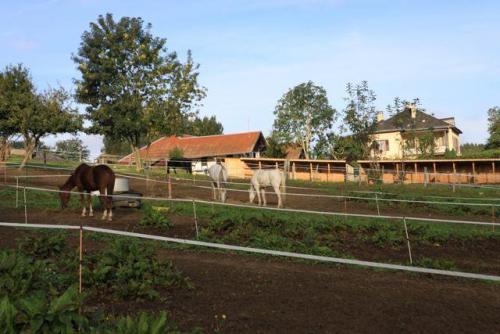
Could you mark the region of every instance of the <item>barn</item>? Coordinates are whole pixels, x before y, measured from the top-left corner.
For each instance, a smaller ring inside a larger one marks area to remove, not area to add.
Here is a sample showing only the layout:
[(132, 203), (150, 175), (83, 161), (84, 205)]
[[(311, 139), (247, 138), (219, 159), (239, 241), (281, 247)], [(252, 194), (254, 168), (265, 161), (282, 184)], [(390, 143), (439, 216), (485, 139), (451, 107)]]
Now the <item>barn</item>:
[[(169, 160), (171, 152), (175, 150), (181, 150), (183, 159), (192, 161), (194, 171), (199, 172), (203, 171), (207, 168), (209, 164), (217, 159), (246, 157), (255, 158), (259, 158), (266, 147), (266, 141), (261, 131), (248, 132), (229, 134), (205, 136), (168, 136), (157, 139), (151, 145), (142, 147), (140, 151), (141, 157), (146, 164), (160, 166), (165, 165), (165, 162)], [(118, 161), (122, 164), (131, 164), (135, 161), (133, 154), (129, 154)]]

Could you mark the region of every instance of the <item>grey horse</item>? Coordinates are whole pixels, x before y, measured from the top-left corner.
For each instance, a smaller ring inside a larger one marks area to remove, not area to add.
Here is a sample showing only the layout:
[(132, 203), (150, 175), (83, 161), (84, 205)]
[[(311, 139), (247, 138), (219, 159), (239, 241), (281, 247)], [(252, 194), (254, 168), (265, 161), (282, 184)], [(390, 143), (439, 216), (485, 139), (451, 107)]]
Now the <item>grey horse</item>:
[(285, 173), (277, 169), (271, 169), (267, 170), (256, 170), (253, 175), (250, 182), (250, 191), (249, 195), (250, 203), (253, 203), (256, 195), (258, 199), (258, 204), (261, 205), (261, 196), (262, 194), (263, 205), (266, 206), (265, 188), (269, 187), (273, 188), (278, 198), (278, 207), (283, 207), (283, 202), (285, 198), (286, 190), (286, 177)]
[(226, 202), (227, 196), (226, 184), (228, 177), (228, 173), (225, 167), (218, 163), (209, 167), (207, 171), (212, 186), (213, 192), (213, 196), (214, 200), (217, 200), (217, 193), (219, 194), (219, 198), (221, 202)]

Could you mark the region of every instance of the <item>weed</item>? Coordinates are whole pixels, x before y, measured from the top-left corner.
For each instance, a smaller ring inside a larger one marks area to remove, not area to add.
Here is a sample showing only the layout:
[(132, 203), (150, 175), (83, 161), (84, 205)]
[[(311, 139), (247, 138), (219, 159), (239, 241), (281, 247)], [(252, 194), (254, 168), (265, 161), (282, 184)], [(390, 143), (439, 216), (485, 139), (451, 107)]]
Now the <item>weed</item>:
[(163, 213), (166, 210), (161, 210), (160, 208), (154, 207), (149, 204), (145, 203), (142, 208), (143, 214), (143, 218), (139, 221), (139, 225), (144, 226), (150, 226), (165, 229), (171, 227), (170, 219)]

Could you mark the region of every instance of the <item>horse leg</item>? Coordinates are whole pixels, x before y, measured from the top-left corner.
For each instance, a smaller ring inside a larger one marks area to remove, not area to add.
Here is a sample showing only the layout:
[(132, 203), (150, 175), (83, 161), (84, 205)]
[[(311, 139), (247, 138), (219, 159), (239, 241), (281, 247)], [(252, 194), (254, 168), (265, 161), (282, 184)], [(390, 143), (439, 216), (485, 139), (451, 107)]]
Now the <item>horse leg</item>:
[(83, 190), (78, 189), (80, 193), (80, 203), (83, 208), (82, 211), (81, 216), (84, 217), (86, 216), (85, 194), (81, 191)]
[[(112, 196), (107, 196), (106, 199), (107, 199), (108, 215), (108, 221), (112, 221), (112, 212), (113, 200)], [(114, 185), (110, 186), (111, 185), (108, 185), (106, 191), (106, 195), (108, 195), (108, 193), (111, 193), (112, 195), (113, 191)]]
[(273, 186), (273, 187), (278, 199), (278, 208), (280, 208), (284, 205), (282, 205), (282, 201), (279, 185), (277, 186)]
[(92, 197), (90, 191), (87, 195), (87, 200), (89, 208), (89, 217), (93, 217), (92, 199)]
[(260, 188), (259, 186), (255, 186), (254, 188), (256, 192), (258, 200), (258, 205), (261, 206), (261, 199)]
[(261, 189), (263, 201), (263, 206), (267, 206), (265, 191), (265, 188), (263, 188)]
[(216, 196), (216, 192), (215, 187), (213, 182), (210, 184), (212, 185), (213, 195), (213, 200), (215, 201), (217, 200)]
[[(103, 188), (105, 189), (100, 189), (100, 193), (101, 203), (104, 209), (103, 212), (103, 216), (102, 214), (101, 220), (105, 220), (107, 217), (107, 189)], [(103, 195), (104, 192), (104, 197)]]

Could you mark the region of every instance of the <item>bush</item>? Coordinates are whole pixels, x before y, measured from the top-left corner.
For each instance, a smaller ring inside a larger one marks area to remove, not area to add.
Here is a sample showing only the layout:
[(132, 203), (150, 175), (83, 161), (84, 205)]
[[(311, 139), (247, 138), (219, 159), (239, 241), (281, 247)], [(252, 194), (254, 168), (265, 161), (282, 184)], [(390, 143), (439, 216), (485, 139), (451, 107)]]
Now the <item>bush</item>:
[(182, 276), (182, 274), (174, 269), (171, 262), (157, 260), (153, 247), (135, 241), (122, 239), (116, 239), (111, 243), (110, 248), (90, 257), (88, 265), (90, 266), (89, 273), (84, 274), (91, 279), (87, 283), (91, 287), (110, 290), (114, 296), (123, 299), (129, 298), (136, 299), (156, 299), (159, 295), (157, 288), (165, 288), (173, 286), (190, 286), (188, 280)]
[(0, 303), (0, 325), (4, 330), (5, 333), (73, 333), (79, 330), (87, 328), (88, 320), (85, 316), (80, 315), (78, 310), (84, 298), (78, 292), (76, 286), (71, 286), (61, 296), (57, 296), (51, 299), (47, 297), (46, 293), (40, 290), (26, 297), (20, 298), (12, 303), (8, 297), (4, 297)]
[(145, 203), (142, 208), (143, 214), (143, 218), (139, 221), (139, 225), (144, 226), (150, 226), (155, 227), (162, 228), (166, 229), (171, 227), (170, 219), (165, 215), (157, 208), (154, 207), (149, 204)]
[(59, 233), (55, 235), (43, 236), (35, 238), (31, 237), (24, 238), (19, 245), (19, 249), (23, 254), (37, 258), (46, 259), (55, 256), (61, 255), (62, 251), (66, 245), (65, 237), (64, 233)]

